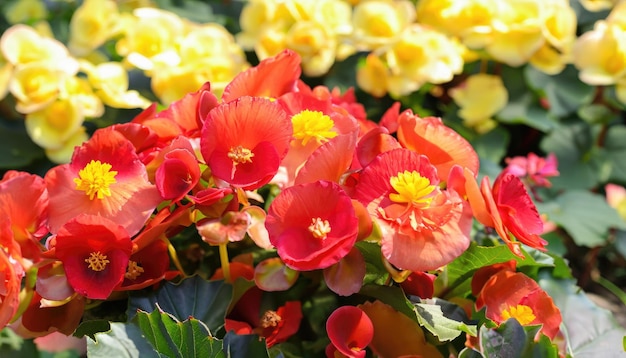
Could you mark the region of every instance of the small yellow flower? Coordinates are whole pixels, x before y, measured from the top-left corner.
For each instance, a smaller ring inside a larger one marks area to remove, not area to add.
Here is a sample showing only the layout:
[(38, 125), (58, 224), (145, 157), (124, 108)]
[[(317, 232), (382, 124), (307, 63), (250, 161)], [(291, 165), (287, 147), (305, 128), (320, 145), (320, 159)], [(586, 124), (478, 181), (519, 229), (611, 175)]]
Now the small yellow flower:
[(5, 14), (7, 21), (11, 24), (13, 24), (33, 22), (44, 19), (49, 15), (46, 6), (43, 0), (18, 0), (12, 2), (7, 8)]
[(118, 24), (119, 14), (116, 2), (111, 0), (85, 0), (76, 10), (73, 15), (70, 22), (70, 33), (68, 46), (72, 53), (78, 56), (84, 56), (100, 46), (116, 33)]
[(353, 16), (353, 38), (359, 48), (366, 50), (389, 44), (411, 23), (415, 20), (415, 7), (411, 2), (402, 0), (393, 2), (380, 0), (375, 0), (360, 3), (354, 7)]
[(78, 131), (84, 120), (84, 116), (76, 98), (67, 98), (69, 99), (58, 100), (41, 110), (26, 115), (25, 122), (25, 127), (30, 138), (39, 146), (46, 149), (60, 149), (68, 139)]
[(500, 77), (486, 74), (477, 74), (468, 77), (464, 84), (451, 90), (450, 94), (460, 109), (458, 113), (467, 127), (473, 128), (480, 133), (484, 133), (494, 128), (496, 124), (492, 117), (498, 112), (506, 106), (508, 99), (508, 93)]
[(88, 140), (89, 136), (86, 132), (85, 127), (80, 127), (77, 131), (72, 134), (65, 142), (61, 143), (61, 146), (55, 149), (45, 149), (45, 153), (48, 159), (55, 163), (69, 163), (73, 153), (76, 146), (79, 146), (83, 143)]

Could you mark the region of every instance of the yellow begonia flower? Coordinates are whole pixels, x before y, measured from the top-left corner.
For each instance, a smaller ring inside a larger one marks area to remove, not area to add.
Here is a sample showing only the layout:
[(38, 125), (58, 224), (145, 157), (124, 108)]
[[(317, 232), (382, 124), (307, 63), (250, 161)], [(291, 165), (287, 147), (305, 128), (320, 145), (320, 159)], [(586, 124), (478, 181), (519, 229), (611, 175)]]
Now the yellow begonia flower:
[(80, 57), (85, 56), (100, 46), (118, 31), (118, 24), (119, 14), (116, 2), (111, 0), (85, 0), (76, 10), (73, 15), (70, 22), (70, 30), (68, 47), (73, 54)]
[(70, 57), (67, 48), (60, 42), (52, 38), (42, 36), (31, 27), (19, 24), (11, 27), (5, 31), (0, 39), (0, 51), (6, 60), (8, 62), (15, 66), (24, 65), (35, 62), (46, 62), (48, 66), (55, 67), (64, 71), (68, 74), (73, 75), (77, 72), (78, 68), (77, 62), (74, 58)]
[(13, 65), (7, 62), (2, 63), (2, 59), (0, 57), (0, 101), (6, 96), (9, 91), (9, 83), (11, 79), (13, 72)]
[(103, 103), (111, 107), (118, 108), (146, 108), (152, 103), (143, 97), (135, 90), (128, 90), (128, 74), (122, 64), (115, 62), (102, 63), (92, 67), (85, 65), (85, 70), (88, 76), (88, 79), (94, 89), (97, 96), (101, 99)]
[(176, 66), (181, 62), (177, 50), (178, 43), (187, 30), (187, 24), (181, 18), (173, 13), (154, 8), (141, 8), (135, 10), (133, 21), (122, 21), (124, 37), (116, 42), (116, 51), (132, 65), (142, 70), (151, 71), (157, 68)]
[(273, 29), (266, 29), (263, 33), (254, 47), (254, 50), (259, 60), (262, 60), (276, 55), (280, 52), (286, 48), (286, 33), (278, 29), (271, 28)]
[(52, 103), (44, 109), (26, 115), (25, 122), (25, 127), (30, 138), (39, 146), (46, 149), (59, 149), (80, 128), (84, 120), (82, 109), (75, 98), (67, 98), (69, 99), (58, 100)]
[(90, 118), (98, 118), (104, 114), (104, 106), (101, 99), (95, 94), (91, 85), (86, 78), (78, 77), (67, 77), (65, 81), (64, 85), (61, 89), (60, 98), (73, 98), (81, 108), (84, 116)]
[(579, 71), (579, 76), (582, 81), (591, 85), (613, 85), (626, 75), (626, 30), (618, 24), (600, 20), (595, 23), (594, 29), (583, 34), (575, 41), (573, 52), (573, 60), (575, 65)]
[(354, 7), (353, 14), (353, 38), (358, 49), (363, 50), (370, 50), (389, 44), (397, 38), (407, 26), (415, 20), (415, 7), (411, 2), (402, 0), (397, 1), (373, 0), (360, 3)]
[(366, 58), (365, 62), (357, 68), (356, 81), (359, 87), (374, 97), (383, 97), (387, 92), (388, 82), (387, 84), (388, 74), (388, 69), (383, 61), (374, 53), (370, 53)]
[(587, 10), (592, 12), (596, 12), (604, 10), (610, 9), (618, 3), (621, 1), (619, 0), (579, 0), (580, 4)]
[(89, 139), (89, 137), (85, 130), (85, 127), (81, 127), (71, 135), (66, 141), (62, 143), (60, 147), (53, 149), (45, 149), (45, 154), (49, 160), (55, 163), (69, 163), (73, 154), (75, 147), (79, 146), (83, 143)]
[(277, 5), (275, 1), (265, 0), (251, 0), (245, 4), (241, 11), (239, 19), (239, 24), (241, 28), (241, 32), (237, 34), (237, 42), (246, 50), (252, 50), (255, 46), (267, 28), (273, 26), (274, 13), (275, 13)]
[(335, 52), (337, 45), (336, 38), (325, 29), (325, 24), (312, 21), (302, 21), (293, 25), (287, 33), (285, 39), (287, 47), (297, 52), (302, 57), (302, 66), (304, 74), (311, 77), (320, 76), (328, 72), (335, 60)]
[(41, 110), (57, 99), (64, 79), (68, 75), (52, 66), (43, 62), (32, 62), (15, 69), (13, 76), (9, 83), (9, 90), (17, 101), (16, 108), (18, 112), (26, 114)]
[(542, 31), (545, 41), (541, 47), (532, 55), (529, 61), (534, 67), (547, 74), (551, 75), (555, 75), (561, 72), (572, 59), (573, 44), (576, 38), (576, 33), (577, 21), (576, 14), (566, 1), (558, 0), (550, 0), (542, 3)]
[(508, 99), (508, 93), (503, 84), (502, 79), (498, 76), (486, 74), (477, 74), (468, 77), (464, 83), (460, 86), (450, 90), (450, 95), (460, 108), (458, 114), (463, 120), (464, 125), (474, 129), (480, 133), (484, 133), (494, 128), (496, 124), (492, 117), (506, 106)]
[(419, 88), (426, 83), (440, 84), (450, 81), (457, 74), (461, 73), (463, 68), (462, 49), (458, 46), (448, 37), (432, 29), (415, 24), (407, 28), (400, 36), (399, 40), (392, 45), (386, 56), (388, 65), (394, 75), (416, 82), (415, 87)]
[(7, 21), (11, 24), (25, 23), (45, 19), (48, 15), (46, 4), (41, 0), (18, 0), (11, 3), (7, 8), (5, 14)]

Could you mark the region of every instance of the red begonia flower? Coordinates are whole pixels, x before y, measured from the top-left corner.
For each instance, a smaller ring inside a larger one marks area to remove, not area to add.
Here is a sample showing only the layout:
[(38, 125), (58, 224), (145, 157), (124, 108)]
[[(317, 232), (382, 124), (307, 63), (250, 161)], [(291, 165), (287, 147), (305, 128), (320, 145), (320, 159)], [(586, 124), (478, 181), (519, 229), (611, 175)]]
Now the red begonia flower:
[(37, 337), (46, 335), (52, 332), (59, 332), (69, 336), (75, 331), (81, 321), (84, 312), (85, 304), (85, 297), (78, 295), (62, 305), (54, 306), (44, 306), (41, 301), (42, 297), (36, 291), (28, 307), (21, 317), (21, 325), (15, 331), (23, 337)]
[[(7, 252), (0, 246), (0, 276), (3, 280), (0, 280), (0, 326), (5, 327), (11, 320), (15, 314), (20, 303), (20, 297), (21, 283), (24, 273), (22, 266)], [(4, 234), (3, 230), (0, 229), (0, 235)]]
[(398, 268), (414, 271), (426, 271), (436, 269), (448, 263), (465, 251), (469, 245), (472, 217), (468, 206), (454, 190), (441, 190), (439, 184), (440, 180), (436, 169), (425, 156), (404, 148), (400, 148), (381, 153), (361, 172), (355, 190), (354, 197), (366, 206), (371, 216), (377, 220), (382, 232), (381, 250), (386, 259)]
[(292, 134), (292, 125), (287, 115), (280, 105), (267, 99), (246, 96), (219, 106), (210, 111), (203, 128), (201, 142), (201, 154), (211, 169), (214, 176), (234, 186), (249, 190), (256, 189), (269, 182), (277, 172), (280, 164), (287, 152)]
[(49, 225), (51, 233), (56, 233), (67, 221), (82, 213), (102, 216), (124, 227), (131, 236), (137, 233), (143, 226), (157, 205), (162, 199), (155, 186), (149, 182), (145, 166), (139, 159), (131, 142), (118, 132), (108, 127), (95, 132), (91, 139), (75, 149), (71, 163), (58, 166), (49, 170), (45, 177), (49, 198)]
[(82, 214), (69, 221), (58, 230), (54, 246), (55, 254), (63, 263), (68, 281), (77, 293), (92, 299), (106, 299), (117, 285), (124, 279), (132, 249), (132, 245), (129, 235), (123, 227), (110, 220), (100, 216)]
[(286, 93), (296, 91), (301, 72), (300, 64), (301, 60), (300, 56), (293, 50), (286, 49), (275, 56), (263, 60), (256, 66), (248, 69), (238, 74), (225, 88), (222, 95), (222, 101), (225, 103), (236, 99), (243, 96), (254, 96), (272, 98), (276, 98)]
[(358, 221), (350, 198), (337, 183), (325, 181), (317, 181), (286, 188), (275, 198), (269, 208), (265, 224), (269, 234), (270, 241), (277, 251), (282, 260), (292, 269), (304, 271), (326, 268), (336, 263), (350, 251), (356, 241), (358, 230)]
[(162, 161), (156, 170), (155, 175), (155, 183), (157, 188), (163, 199), (176, 202), (184, 198), (199, 181), (201, 174), (199, 164), (194, 151), (189, 142), (185, 137), (179, 137), (173, 141), (166, 149)]
[(331, 342), (340, 353), (348, 357), (352, 357), (356, 358), (365, 357), (367, 345), (371, 342), (374, 335), (374, 329), (372, 321), (363, 310), (354, 306), (341, 306), (331, 313), (326, 322), (326, 331)]
[(543, 325), (538, 333), (543, 333), (551, 339), (555, 338), (562, 320), (560, 312), (549, 295), (532, 279), (522, 273), (503, 270), (493, 276), (485, 283), (476, 300), (476, 309), (479, 310), (486, 306), (486, 317), (500, 324), (511, 318), (516, 318), (521, 325)]
[(155, 284), (162, 280), (170, 280), (180, 274), (178, 271), (169, 270), (170, 266), (170, 262), (167, 244), (162, 240), (156, 240), (143, 249), (134, 253), (130, 256), (127, 269), (124, 275), (124, 279), (115, 289), (116, 291), (121, 290), (138, 290)]
[(437, 276), (426, 272), (412, 272), (400, 285), (405, 293), (405, 294), (410, 295), (416, 296), (422, 298), (432, 298), (434, 293), (434, 281)]
[[(39, 241), (48, 231), (47, 227), (48, 207), (48, 194), (44, 180), (38, 176), (24, 172), (8, 171), (0, 182), (0, 221), (6, 221), (10, 231), (0, 239), (0, 246), (7, 248), (15, 244), (19, 244), (19, 252), (13, 252), (10, 254), (27, 258), (34, 261), (38, 260), (43, 248)], [(3, 242), (11, 237), (10, 242)]]
[(421, 118), (416, 115), (415, 116), (410, 109), (402, 112), (398, 118), (398, 129), (397, 134), (399, 142), (406, 148), (413, 150), (428, 157), (431, 163), (437, 168), (440, 178), (447, 180), (450, 170), (455, 164), (468, 169), (475, 173), (478, 173), (479, 163), (479, 159), (477, 154), (471, 144), (455, 131), (444, 124), (440, 117), (429, 117)]
[(497, 273), (501, 271), (507, 271), (516, 272), (517, 260), (510, 260), (509, 261), (501, 263), (494, 264), (482, 267), (477, 270), (472, 277), (471, 284), (471, 290), (473, 295), (477, 296), (480, 291), (487, 281), (493, 276)]

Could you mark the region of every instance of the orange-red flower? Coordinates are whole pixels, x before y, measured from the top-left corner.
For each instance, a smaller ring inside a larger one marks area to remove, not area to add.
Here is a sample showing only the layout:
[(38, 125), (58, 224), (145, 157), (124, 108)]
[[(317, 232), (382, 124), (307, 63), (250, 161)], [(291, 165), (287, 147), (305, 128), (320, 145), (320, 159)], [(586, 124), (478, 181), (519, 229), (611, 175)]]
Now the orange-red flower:
[(288, 267), (296, 270), (305, 271), (326, 268), (336, 263), (342, 258), (347, 255), (355, 243), (358, 232), (358, 220), (350, 198), (337, 183), (326, 181), (317, 181), (310, 183), (297, 185), (284, 189), (274, 200), (269, 208), (265, 224), (269, 234), (270, 241), (277, 249), (278, 254)]
[(134, 145), (118, 132), (110, 128), (96, 131), (90, 140), (75, 149), (71, 163), (54, 167), (47, 172), (45, 179), (49, 195), (49, 226), (51, 232), (56, 233), (62, 225), (82, 213), (102, 216), (124, 227), (131, 236), (137, 233), (143, 226), (157, 205), (162, 199), (155, 186), (148, 181), (146, 169), (136, 154)]
[(369, 212), (379, 223), (382, 233), (381, 250), (388, 261), (399, 268), (414, 271), (424, 271), (436, 269), (448, 263), (465, 251), (469, 245), (472, 217), (469, 208), (454, 190), (440, 190), (437, 170), (425, 156), (403, 148), (383, 152), (368, 164), (362, 171), (355, 189), (354, 197), (368, 207)]
[[(21, 287), (21, 283), (24, 273), (23, 269), (7, 251), (0, 246), (0, 277), (2, 278), (0, 281), (0, 327), (5, 327), (10, 321), (17, 311), (20, 301), (19, 295)], [(6, 233), (0, 227), (0, 235), (4, 235)]]
[(201, 175), (199, 165), (194, 150), (186, 137), (178, 137), (172, 141), (168, 147), (164, 149), (162, 160), (155, 173), (155, 183), (157, 188), (163, 199), (176, 202), (184, 198), (199, 181)]
[[(330, 347), (347, 357), (365, 357), (367, 345), (371, 342), (374, 335), (374, 329), (372, 321), (363, 310), (354, 306), (342, 306), (333, 311), (326, 321), (326, 330), (331, 343)], [(326, 353), (329, 358), (334, 357), (333, 350), (327, 347)]]
[(288, 92), (296, 91), (301, 71), (300, 65), (301, 59), (299, 55), (294, 51), (287, 49), (274, 56), (263, 60), (256, 66), (248, 69), (238, 74), (225, 88), (222, 95), (222, 102), (228, 102), (243, 96), (254, 96), (272, 98), (276, 98)]
[(117, 285), (124, 279), (132, 249), (132, 243), (128, 234), (123, 227), (103, 217), (83, 214), (72, 219), (60, 228), (54, 241), (55, 254), (63, 263), (68, 281), (77, 293), (91, 299), (106, 299)]
[(269, 182), (277, 172), (281, 161), (287, 152), (292, 134), (292, 125), (287, 115), (280, 105), (263, 98), (245, 96), (219, 106), (210, 111), (203, 128), (201, 142), (201, 154), (211, 169), (214, 176), (236, 187), (240, 187), (247, 190), (253, 190)]
[(539, 333), (543, 333), (551, 339), (554, 339), (559, 330), (562, 318), (559, 310), (554, 304), (551, 297), (532, 279), (522, 273), (503, 270), (494, 275), (485, 283), (476, 300), (476, 309), (479, 310), (486, 306), (486, 317), (500, 324), (511, 318), (516, 319), (522, 325), (543, 325)]
[(543, 231), (543, 222), (537, 210), (524, 185), (518, 177), (513, 174), (504, 172), (499, 175), (494, 182), (493, 188), (490, 187), (489, 178), (484, 177), (479, 188), (472, 172), (467, 169), (463, 170), (458, 167), (452, 170), (460, 175), (453, 175), (450, 185), (467, 196), (474, 215), (481, 224), (494, 228), (513, 253), (523, 258), (518, 242), (512, 240), (511, 234), (521, 242), (531, 247), (545, 251), (547, 242), (539, 236)]
[(132, 254), (129, 259), (127, 269), (124, 275), (124, 279), (117, 286), (114, 290), (138, 290), (155, 284), (162, 280), (170, 280), (179, 275), (178, 271), (169, 270), (170, 262), (167, 245), (163, 240), (156, 240), (143, 249)]

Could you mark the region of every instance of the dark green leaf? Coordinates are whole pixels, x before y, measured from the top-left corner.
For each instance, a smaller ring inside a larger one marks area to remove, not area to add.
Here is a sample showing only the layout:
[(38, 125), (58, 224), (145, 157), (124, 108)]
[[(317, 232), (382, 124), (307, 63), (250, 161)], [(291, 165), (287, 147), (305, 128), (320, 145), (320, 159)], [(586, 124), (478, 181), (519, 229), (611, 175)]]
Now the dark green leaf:
[(479, 330), (481, 350), (487, 358), (501, 357), (516, 358), (521, 358), (526, 342), (527, 337), (524, 329), (516, 319), (509, 319), (497, 328), (491, 329), (484, 326)]
[(469, 348), (465, 348), (459, 353), (458, 358), (485, 358), (483, 354), (478, 351)]
[(366, 263), (366, 274), (364, 280), (364, 284), (370, 284), (368, 283), (383, 285), (387, 279), (389, 275), (388, 271), (385, 268), (382, 259), (380, 246), (378, 243), (361, 241), (356, 243), (356, 246), (363, 256)]
[(8, 123), (4, 121), (0, 121), (0, 154), (0, 169), (14, 169), (23, 167), (29, 164), (34, 160), (45, 156), (44, 151), (34, 143), (27, 134), (23, 125), (18, 126), (13, 123)]
[(607, 162), (606, 164), (609, 168), (609, 176), (606, 181), (626, 183), (626, 126), (622, 125), (616, 125), (609, 128), (606, 134), (604, 144), (604, 148), (606, 151)]
[(251, 357), (257, 357), (261, 358), (266, 357), (270, 357), (264, 340), (260, 340), (258, 335), (238, 335), (233, 332), (235, 331), (229, 331), (225, 336), (223, 342), (223, 352), (226, 357), (238, 358)]
[(467, 325), (462, 322), (456, 321), (444, 316), (440, 305), (432, 304), (417, 303), (414, 305), (417, 315), (417, 319), (419, 323), (434, 335), (442, 342), (451, 341), (463, 333), (467, 333), (473, 336), (477, 336), (476, 326), (472, 325)]
[(470, 142), (481, 160), (488, 160), (494, 163), (499, 163), (505, 155), (509, 141), (510, 136), (508, 131), (501, 127), (498, 127), (485, 134), (477, 137), (470, 141)]
[(90, 338), (96, 342), (95, 333), (106, 332), (111, 330), (111, 326), (109, 320), (90, 320), (81, 322), (73, 334), (73, 336), (80, 338), (86, 336)]
[(87, 355), (91, 358), (108, 358), (112, 357), (121, 358), (144, 358), (161, 357), (152, 347), (142, 334), (140, 328), (133, 324), (126, 324), (115, 322), (111, 324), (111, 331), (100, 333), (95, 334), (96, 340), (87, 339)]
[(167, 282), (158, 290), (153, 293), (140, 296), (130, 296), (128, 314), (129, 319), (133, 317), (139, 309), (148, 312), (152, 312), (157, 304), (163, 311), (171, 314), (180, 321), (192, 317), (201, 321), (208, 327), (210, 332), (215, 332), (223, 326), (226, 313), (232, 299), (233, 289), (232, 285), (226, 284), (222, 281), (207, 281), (198, 276), (194, 276), (183, 280), (178, 284)]
[(417, 322), (418, 322), (413, 305), (406, 297), (403, 291), (399, 287), (375, 285), (364, 285), (361, 289), (359, 293), (368, 296), (375, 298), (389, 305), (398, 311)]
[(626, 330), (617, 323), (611, 312), (595, 305), (575, 284), (575, 280), (557, 280), (545, 274), (538, 282), (543, 289), (551, 296), (554, 302), (560, 310), (563, 321), (560, 329), (567, 341), (568, 353), (574, 357), (624, 357), (624, 350), (621, 343)]
[(150, 313), (139, 311), (135, 319), (146, 338), (157, 352), (168, 357), (224, 357), (221, 342), (210, 336), (208, 328), (201, 322), (193, 318), (180, 322), (170, 315), (159, 310), (155, 310)]
[(547, 214), (549, 220), (554, 222), (561, 226), (570, 234), (577, 245), (592, 247), (606, 244), (607, 231), (611, 228), (625, 228), (626, 224), (613, 208), (610, 207), (603, 196), (586, 191), (576, 190), (570, 190), (556, 198), (553, 202), (537, 205), (541, 212)]
[(19, 336), (10, 328), (5, 328), (0, 331), (0, 357), (30, 358), (37, 355), (37, 348), (31, 338), (31, 340), (24, 339)]

